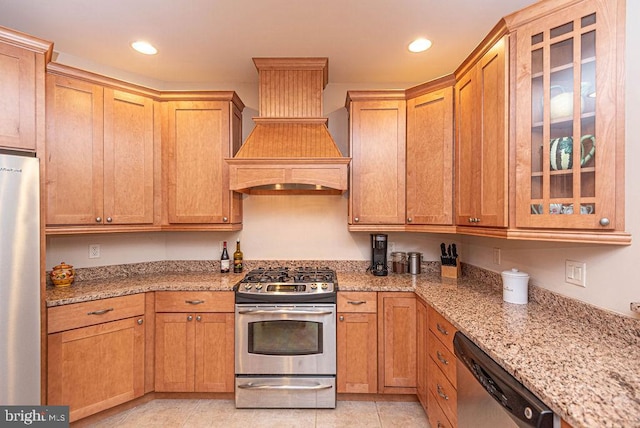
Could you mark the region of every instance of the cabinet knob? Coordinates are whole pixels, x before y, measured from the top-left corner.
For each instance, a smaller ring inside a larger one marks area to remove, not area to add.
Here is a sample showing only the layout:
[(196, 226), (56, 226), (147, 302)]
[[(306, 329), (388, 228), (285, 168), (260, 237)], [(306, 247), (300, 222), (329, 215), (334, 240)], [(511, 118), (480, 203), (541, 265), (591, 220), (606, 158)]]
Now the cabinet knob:
[(227, 221), (228, 223), (228, 217), (223, 217), (222, 221), (226, 223)]
[(140, 325), (144, 324), (143, 323), (143, 319), (141, 318), (137, 320), (137, 324)]
[(355, 217), (354, 220), (354, 222), (359, 222), (359, 217)]
[(95, 221), (98, 223), (101, 223), (102, 222), (102, 218), (100, 217), (96, 217)]
[(340, 321), (344, 321), (344, 316), (342, 315), (340, 315), (339, 318)]
[(193, 320), (193, 316), (192, 315), (188, 315), (187, 317), (187, 321), (191, 321)]
[(412, 218), (410, 216), (407, 220), (408, 223), (411, 223), (412, 222)]
[(196, 321), (201, 321), (202, 319), (203, 318), (199, 315), (197, 316), (196, 317)]
[(109, 223), (111, 223), (113, 221), (111, 217), (107, 217), (106, 221)]
[(469, 223), (473, 223), (474, 221), (474, 219), (473, 218), (469, 218), (468, 221)]
[(610, 225), (610, 221), (609, 219), (605, 217), (600, 219), (599, 224), (602, 226), (608, 226)]

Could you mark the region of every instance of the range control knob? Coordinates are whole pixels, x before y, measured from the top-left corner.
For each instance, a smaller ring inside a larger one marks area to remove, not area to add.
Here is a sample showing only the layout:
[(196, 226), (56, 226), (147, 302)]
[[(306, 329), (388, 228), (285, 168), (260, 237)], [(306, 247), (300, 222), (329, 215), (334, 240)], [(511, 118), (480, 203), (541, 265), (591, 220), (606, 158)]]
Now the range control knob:
[(252, 284), (245, 284), (244, 286), (245, 290), (250, 290), (252, 288)]
[(311, 286), (310, 286), (312, 290), (316, 290), (317, 288), (317, 284), (313, 283), (315, 284), (311, 284)]
[(262, 288), (262, 284), (256, 284), (255, 289), (257, 290), (261, 290)]
[(321, 285), (321, 287), (324, 291), (325, 290), (328, 288), (328, 284), (324, 283)]

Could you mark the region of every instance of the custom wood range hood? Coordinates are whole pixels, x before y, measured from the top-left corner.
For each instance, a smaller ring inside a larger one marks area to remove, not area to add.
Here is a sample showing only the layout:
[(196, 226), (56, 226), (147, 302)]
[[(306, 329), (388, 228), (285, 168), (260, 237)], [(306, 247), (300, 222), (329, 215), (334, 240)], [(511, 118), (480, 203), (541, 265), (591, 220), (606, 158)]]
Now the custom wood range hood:
[(328, 58), (253, 58), (254, 63), (259, 73), (259, 117), (254, 118), (256, 126), (234, 157), (225, 159), (229, 166), (229, 182), (231, 190), (249, 194), (341, 194), (348, 189), (348, 165), (351, 159), (343, 157), (327, 129), (327, 119), (322, 116), (323, 111), (322, 92), (328, 81)]

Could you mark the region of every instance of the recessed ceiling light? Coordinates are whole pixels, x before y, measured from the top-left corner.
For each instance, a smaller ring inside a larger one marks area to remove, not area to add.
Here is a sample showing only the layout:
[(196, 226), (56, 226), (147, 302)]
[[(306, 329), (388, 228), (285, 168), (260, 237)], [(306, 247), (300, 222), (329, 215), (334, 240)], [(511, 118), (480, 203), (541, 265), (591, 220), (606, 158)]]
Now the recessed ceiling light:
[(157, 54), (157, 50), (154, 46), (147, 42), (143, 41), (136, 41), (131, 44), (132, 47), (137, 51), (144, 54), (148, 55), (152, 55)]
[(410, 43), (408, 47), (409, 51), (416, 53), (422, 52), (425, 51), (431, 47), (432, 43), (431, 41), (425, 38), (419, 38)]

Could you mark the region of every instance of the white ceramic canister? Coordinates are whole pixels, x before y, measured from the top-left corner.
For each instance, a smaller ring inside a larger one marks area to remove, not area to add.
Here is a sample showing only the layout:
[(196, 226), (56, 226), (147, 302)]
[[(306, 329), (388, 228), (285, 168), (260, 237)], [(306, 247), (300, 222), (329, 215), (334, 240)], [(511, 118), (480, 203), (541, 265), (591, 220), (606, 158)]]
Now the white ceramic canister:
[(528, 286), (529, 276), (527, 273), (521, 272), (514, 268), (510, 270), (504, 271), (501, 273), (503, 284), (503, 301), (516, 304), (528, 304)]

